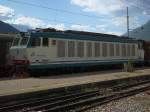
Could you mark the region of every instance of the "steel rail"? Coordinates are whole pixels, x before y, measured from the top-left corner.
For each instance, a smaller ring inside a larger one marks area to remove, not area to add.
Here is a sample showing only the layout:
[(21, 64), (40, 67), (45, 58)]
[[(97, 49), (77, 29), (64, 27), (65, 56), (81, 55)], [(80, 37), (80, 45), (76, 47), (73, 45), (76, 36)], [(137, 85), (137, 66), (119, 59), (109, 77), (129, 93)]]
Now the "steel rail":
[[(99, 90), (93, 90), (95, 91), (85, 92), (77, 93), (73, 93), (61, 96), (57, 96), (53, 98), (51, 97), (42, 97), (38, 99), (39, 98), (34, 98), (30, 100), (26, 100), (26, 102), (22, 101), (23, 103), (18, 104), (18, 103), (10, 105), (4, 106), (5, 107), (0, 107), (0, 112), (18, 111), (23, 112), (36, 111), (41, 111), (42, 109), (42, 112), (44, 111), (48, 112), (55, 111), (57, 112), (59, 109), (59, 111), (63, 111), (64, 108), (71, 108), (67, 106), (70, 106), (76, 103), (76, 105), (72, 106), (71, 109), (75, 107), (79, 102), (82, 102), (94, 99), (100, 98), (104, 99), (107, 97), (105, 97), (103, 92)], [(107, 88), (112, 90), (110, 91), (113, 93), (115, 93), (128, 89), (128, 90), (140, 85), (148, 83), (150, 83), (150, 80), (143, 80), (139, 82), (135, 81), (134, 83), (128, 84), (118, 85)], [(80, 108), (76, 110), (80, 111)], [(20, 100), (19, 102), (21, 102)], [(80, 104), (79, 106), (81, 106)], [(105, 100), (104, 101), (105, 103)], [(87, 103), (88, 105), (88, 102)]]

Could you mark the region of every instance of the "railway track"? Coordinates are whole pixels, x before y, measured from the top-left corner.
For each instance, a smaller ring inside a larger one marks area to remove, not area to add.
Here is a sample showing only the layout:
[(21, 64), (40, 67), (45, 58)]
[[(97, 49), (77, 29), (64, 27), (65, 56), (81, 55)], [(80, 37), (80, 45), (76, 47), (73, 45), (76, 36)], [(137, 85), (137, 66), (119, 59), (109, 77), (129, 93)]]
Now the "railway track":
[(150, 80), (148, 80), (146, 81), (136, 82), (131, 84), (119, 85), (114, 86), (105, 91), (97, 90), (92, 91), (88, 92), (75, 93), (64, 95), (57, 96), (51, 97), (53, 96), (47, 96), (39, 98), (35, 98), (27, 100), (17, 101), (19, 102), (10, 103), (6, 105), (1, 105), (0, 108), (0, 112), (23, 112), (35, 112), (39, 111), (44, 112), (65, 112), (72, 111), (79, 112), (84, 111), (88, 109), (111, 101), (117, 99), (128, 96), (133, 95), (146, 90), (150, 89)]

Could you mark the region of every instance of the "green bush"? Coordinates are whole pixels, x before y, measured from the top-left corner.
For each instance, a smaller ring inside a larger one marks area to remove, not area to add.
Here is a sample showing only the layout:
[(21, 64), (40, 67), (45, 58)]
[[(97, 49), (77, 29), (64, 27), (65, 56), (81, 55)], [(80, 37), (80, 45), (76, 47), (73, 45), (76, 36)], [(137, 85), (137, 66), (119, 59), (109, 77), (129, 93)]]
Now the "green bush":
[(128, 62), (126, 63), (124, 63), (124, 70), (127, 72), (133, 72), (134, 71), (133, 67), (134, 69), (132, 60), (128, 60)]

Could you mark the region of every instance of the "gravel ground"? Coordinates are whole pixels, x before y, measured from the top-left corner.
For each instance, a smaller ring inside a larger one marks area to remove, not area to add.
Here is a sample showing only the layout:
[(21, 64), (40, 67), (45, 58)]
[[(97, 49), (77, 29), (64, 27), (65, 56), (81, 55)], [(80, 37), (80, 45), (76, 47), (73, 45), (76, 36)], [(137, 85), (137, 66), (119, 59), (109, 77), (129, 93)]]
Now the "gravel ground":
[(150, 112), (150, 91), (146, 91), (148, 92), (145, 92), (138, 94), (134, 96), (129, 97), (114, 101), (104, 105), (102, 105), (98, 107), (88, 110), (87, 112)]

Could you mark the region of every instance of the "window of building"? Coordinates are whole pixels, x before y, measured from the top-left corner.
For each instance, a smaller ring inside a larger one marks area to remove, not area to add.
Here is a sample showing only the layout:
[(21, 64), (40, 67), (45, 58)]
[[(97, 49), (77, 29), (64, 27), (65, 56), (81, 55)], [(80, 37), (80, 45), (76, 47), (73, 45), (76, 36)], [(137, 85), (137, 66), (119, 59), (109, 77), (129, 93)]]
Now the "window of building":
[(31, 38), (30, 40), (32, 48), (33, 47), (40, 46), (41, 40), (41, 38)]
[(48, 46), (48, 38), (43, 38), (43, 46)]

